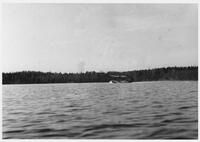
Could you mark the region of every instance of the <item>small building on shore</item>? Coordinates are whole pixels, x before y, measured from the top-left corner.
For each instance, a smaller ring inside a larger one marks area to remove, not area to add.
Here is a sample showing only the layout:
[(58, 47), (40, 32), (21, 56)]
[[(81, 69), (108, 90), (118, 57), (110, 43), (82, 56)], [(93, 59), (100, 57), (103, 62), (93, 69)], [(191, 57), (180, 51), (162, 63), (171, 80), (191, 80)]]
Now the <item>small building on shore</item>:
[(111, 79), (112, 78), (109, 82), (110, 83), (128, 83), (129, 81), (128, 77), (124, 75), (110, 75)]

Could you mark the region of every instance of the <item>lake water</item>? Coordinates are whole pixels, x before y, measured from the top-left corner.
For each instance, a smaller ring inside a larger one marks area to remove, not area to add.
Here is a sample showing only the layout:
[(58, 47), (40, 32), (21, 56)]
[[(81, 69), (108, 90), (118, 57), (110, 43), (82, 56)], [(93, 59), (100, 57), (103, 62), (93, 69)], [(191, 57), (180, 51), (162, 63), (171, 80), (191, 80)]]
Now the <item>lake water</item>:
[(3, 86), (3, 139), (53, 139), (57, 138), (74, 139), (93, 139), (91, 138), (100, 139), (198, 139), (198, 81), (161, 81), (159, 82), (145, 82), (125, 83), (111, 84), (107, 83), (57, 84), (4, 85)]

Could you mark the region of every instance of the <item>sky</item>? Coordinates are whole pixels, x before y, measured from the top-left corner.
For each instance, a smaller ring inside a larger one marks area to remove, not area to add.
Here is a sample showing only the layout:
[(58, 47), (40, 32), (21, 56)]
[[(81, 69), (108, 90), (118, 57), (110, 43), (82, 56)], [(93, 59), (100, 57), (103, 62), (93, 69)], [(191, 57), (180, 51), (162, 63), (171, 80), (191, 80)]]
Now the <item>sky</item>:
[(101, 71), (105, 72), (110, 71), (125, 71), (154, 68), (173, 66), (190, 66), (198, 65), (198, 12), (196, 4), (69, 4), (25, 3), (19, 3), (2, 4), (2, 38), (2, 42), (3, 46), (2, 51), (3, 55), (2, 64), (3, 72), (10, 72), (27, 70), (36, 71), (68, 72)]

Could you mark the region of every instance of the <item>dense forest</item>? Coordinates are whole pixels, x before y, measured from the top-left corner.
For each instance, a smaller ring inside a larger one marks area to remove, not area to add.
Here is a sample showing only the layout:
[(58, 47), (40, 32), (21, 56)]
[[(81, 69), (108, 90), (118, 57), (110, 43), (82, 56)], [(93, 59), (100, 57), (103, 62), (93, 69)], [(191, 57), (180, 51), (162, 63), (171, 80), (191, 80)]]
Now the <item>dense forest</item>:
[(174, 67), (160, 68), (154, 69), (140, 70), (121, 72), (97, 72), (91, 71), (93, 72), (77, 73), (54, 73), (50, 72), (28, 71), (17, 72), (7, 73), (3, 73), (3, 79), (2, 83), (5, 84), (24, 84), (45, 83), (75, 83), (96, 82), (109, 82), (110, 80), (114, 80), (130, 82), (143, 81), (148, 81), (169, 80), (198, 80), (198, 67), (196, 66), (192, 66), (190, 67)]

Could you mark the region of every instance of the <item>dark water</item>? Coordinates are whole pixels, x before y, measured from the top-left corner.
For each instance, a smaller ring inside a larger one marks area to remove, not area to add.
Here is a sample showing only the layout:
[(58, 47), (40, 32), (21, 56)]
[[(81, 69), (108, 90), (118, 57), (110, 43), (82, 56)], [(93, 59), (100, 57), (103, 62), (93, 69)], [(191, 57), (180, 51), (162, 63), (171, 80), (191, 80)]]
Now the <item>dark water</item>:
[(112, 84), (105, 83), (75, 84), (48, 84), (26, 85), (3, 85), (3, 138), (35, 139), (42, 138), (46, 139), (65, 138), (76, 138), (86, 139), (90, 138), (107, 139), (198, 139), (198, 86), (196, 81), (166, 81), (164, 82), (147, 82)]

